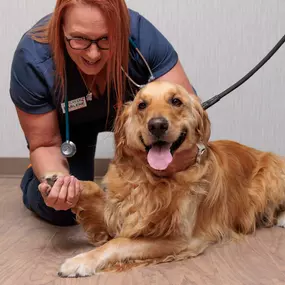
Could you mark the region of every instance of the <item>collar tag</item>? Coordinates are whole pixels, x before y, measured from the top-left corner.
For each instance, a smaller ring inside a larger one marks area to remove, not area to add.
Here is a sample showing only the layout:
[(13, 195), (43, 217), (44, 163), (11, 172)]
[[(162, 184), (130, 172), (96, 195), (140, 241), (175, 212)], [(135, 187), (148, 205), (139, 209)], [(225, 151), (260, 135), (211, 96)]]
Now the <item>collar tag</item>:
[(201, 158), (206, 149), (205, 145), (202, 143), (197, 143), (198, 151), (197, 158), (196, 156), (196, 161), (199, 165), (201, 161)]

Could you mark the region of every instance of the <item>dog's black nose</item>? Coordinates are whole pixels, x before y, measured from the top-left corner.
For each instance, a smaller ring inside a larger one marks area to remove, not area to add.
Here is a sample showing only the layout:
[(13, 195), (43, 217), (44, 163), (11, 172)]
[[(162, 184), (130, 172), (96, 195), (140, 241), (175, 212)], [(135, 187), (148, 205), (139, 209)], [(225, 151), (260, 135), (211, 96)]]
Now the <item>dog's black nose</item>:
[(168, 129), (168, 122), (165, 118), (161, 117), (156, 117), (158, 118), (152, 118), (148, 123), (148, 128), (151, 134), (157, 137), (160, 137), (165, 134), (165, 133)]

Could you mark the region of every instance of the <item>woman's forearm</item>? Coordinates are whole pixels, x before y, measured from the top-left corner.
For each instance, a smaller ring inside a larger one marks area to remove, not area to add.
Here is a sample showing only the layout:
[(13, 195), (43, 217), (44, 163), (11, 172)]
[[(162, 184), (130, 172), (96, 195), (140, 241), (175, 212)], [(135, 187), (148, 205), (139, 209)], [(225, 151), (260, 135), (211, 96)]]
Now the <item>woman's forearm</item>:
[(34, 173), (39, 180), (45, 175), (48, 173), (53, 172), (59, 172), (63, 174), (69, 174), (69, 170), (68, 163), (65, 157), (61, 154), (60, 147), (58, 146), (51, 146), (49, 147), (40, 147), (34, 150), (30, 153), (30, 158)]

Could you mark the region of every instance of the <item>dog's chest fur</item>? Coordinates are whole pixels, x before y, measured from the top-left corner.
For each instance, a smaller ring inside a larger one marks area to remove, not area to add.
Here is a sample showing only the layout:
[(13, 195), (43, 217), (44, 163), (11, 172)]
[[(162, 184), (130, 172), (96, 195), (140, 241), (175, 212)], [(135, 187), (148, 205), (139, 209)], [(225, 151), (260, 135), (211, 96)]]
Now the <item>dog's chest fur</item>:
[(195, 216), (195, 211), (197, 203), (197, 196), (192, 196), (189, 190), (182, 187), (177, 187), (177, 181), (174, 188), (172, 180), (163, 180), (159, 182), (149, 181), (146, 179), (144, 183), (136, 184), (127, 179), (121, 178), (119, 189), (117, 181), (113, 185), (111, 179), (108, 183), (108, 197), (105, 212), (105, 219), (109, 229), (111, 236), (136, 237), (140, 236), (156, 238), (161, 237), (181, 236), (190, 235), (194, 226)]

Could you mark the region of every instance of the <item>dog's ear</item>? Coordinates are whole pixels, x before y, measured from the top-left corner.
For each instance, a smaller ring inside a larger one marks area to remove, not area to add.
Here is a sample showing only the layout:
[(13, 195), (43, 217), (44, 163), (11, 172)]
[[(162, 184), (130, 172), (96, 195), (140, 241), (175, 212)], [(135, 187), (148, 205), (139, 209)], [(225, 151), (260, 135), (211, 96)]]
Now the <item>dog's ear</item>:
[(115, 148), (116, 152), (115, 153), (116, 157), (122, 157), (123, 155), (123, 150), (126, 144), (126, 140), (125, 125), (130, 113), (131, 106), (131, 102), (127, 102), (121, 107), (120, 108), (117, 113), (114, 125), (114, 132)]
[(199, 139), (199, 141), (204, 143), (204, 145), (207, 145), (208, 141), (209, 141), (211, 133), (211, 124), (207, 113), (203, 108), (201, 104), (201, 102), (195, 101), (194, 108), (195, 112), (194, 113), (196, 117), (197, 122), (196, 133)]
[(198, 140), (198, 142), (202, 142), (206, 146), (208, 142), (211, 134), (211, 126), (210, 121), (208, 115), (204, 109), (203, 109), (201, 100), (200, 99), (197, 95), (191, 94), (183, 87), (181, 85), (177, 85), (178, 89), (181, 94), (186, 94), (186, 96), (191, 96), (192, 108), (192, 113), (194, 117), (194, 119), (197, 123), (197, 126), (195, 130)]

